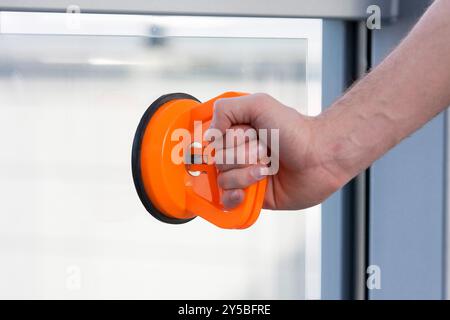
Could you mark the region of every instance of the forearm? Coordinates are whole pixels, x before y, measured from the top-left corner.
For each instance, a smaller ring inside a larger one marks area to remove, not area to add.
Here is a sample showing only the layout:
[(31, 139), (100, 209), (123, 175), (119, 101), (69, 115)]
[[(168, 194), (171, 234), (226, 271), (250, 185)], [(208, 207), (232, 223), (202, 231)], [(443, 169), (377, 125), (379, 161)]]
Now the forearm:
[(434, 3), (413, 30), (397, 48), (375, 69), (351, 89), (328, 110), (319, 117), (321, 132), (317, 147), (326, 153), (325, 159), (333, 159), (329, 171), (335, 171), (343, 180), (347, 180), (364, 169), (407, 136), (419, 128), (450, 104), (450, 20), (446, 18), (450, 13), (450, 1), (442, 0)]

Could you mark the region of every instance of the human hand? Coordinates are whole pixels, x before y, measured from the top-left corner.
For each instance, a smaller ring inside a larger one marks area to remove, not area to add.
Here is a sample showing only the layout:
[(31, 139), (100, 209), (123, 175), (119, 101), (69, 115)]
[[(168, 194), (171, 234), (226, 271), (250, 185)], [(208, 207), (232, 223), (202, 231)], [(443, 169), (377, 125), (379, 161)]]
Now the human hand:
[[(217, 164), (219, 172), (218, 183), (223, 190), (222, 201), (226, 208), (233, 208), (240, 204), (244, 199), (245, 194), (243, 189), (267, 176), (268, 182), (265, 196), (264, 207), (268, 209), (302, 209), (318, 204), (344, 184), (349, 178), (334, 162), (329, 153), (324, 151), (319, 142), (322, 126), (320, 119), (303, 115), (293, 109), (282, 104), (267, 94), (260, 93), (240, 97), (219, 99), (215, 102), (213, 119), (210, 128), (219, 129), (223, 134), (228, 129), (240, 128), (245, 130), (249, 128), (260, 129), (279, 129), (279, 154), (274, 156), (280, 161), (278, 171), (272, 175), (267, 175), (270, 171), (263, 163), (226, 164)], [(232, 149), (223, 149), (224, 158)], [(252, 153), (247, 143), (246, 151)], [(238, 152), (235, 147), (234, 153)]]

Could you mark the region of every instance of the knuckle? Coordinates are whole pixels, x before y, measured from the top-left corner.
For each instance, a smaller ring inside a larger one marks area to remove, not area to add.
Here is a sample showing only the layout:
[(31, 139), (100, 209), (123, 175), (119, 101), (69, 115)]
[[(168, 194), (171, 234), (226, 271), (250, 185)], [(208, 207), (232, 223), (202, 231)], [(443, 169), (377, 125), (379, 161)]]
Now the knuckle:
[(225, 99), (222, 98), (217, 100), (214, 103), (214, 114), (216, 115), (224, 111), (225, 105)]
[(217, 182), (219, 186), (219, 187), (224, 188), (226, 187), (227, 179), (226, 174), (224, 173), (222, 173), (218, 175)]
[(216, 164), (216, 169), (220, 172), (226, 171), (227, 167), (226, 164)]
[(270, 101), (271, 101), (272, 97), (270, 95), (266, 93), (262, 93), (260, 92), (261, 93), (256, 93), (253, 95), (256, 103), (263, 105)]

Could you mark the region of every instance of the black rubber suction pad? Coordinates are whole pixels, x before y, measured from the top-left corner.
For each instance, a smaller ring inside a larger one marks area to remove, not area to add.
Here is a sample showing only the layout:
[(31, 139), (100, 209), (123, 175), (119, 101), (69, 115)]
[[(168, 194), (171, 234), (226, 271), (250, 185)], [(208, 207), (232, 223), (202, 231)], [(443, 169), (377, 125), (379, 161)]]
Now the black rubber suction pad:
[[(189, 94), (181, 93), (170, 93), (162, 96), (153, 102), (148, 108), (143, 115), (136, 130), (133, 142), (132, 151), (132, 173), (135, 187), (140, 199), (144, 206), (151, 215), (160, 221), (171, 224), (180, 224), (188, 222), (195, 218), (185, 219), (180, 219), (169, 217), (157, 209), (153, 204), (146, 193), (144, 187), (142, 180), (140, 158), (141, 160), (141, 146), (144, 133), (154, 113), (163, 105), (172, 100), (185, 99), (191, 99), (200, 102), (199, 100)], [(160, 155), (153, 155), (156, 157)]]

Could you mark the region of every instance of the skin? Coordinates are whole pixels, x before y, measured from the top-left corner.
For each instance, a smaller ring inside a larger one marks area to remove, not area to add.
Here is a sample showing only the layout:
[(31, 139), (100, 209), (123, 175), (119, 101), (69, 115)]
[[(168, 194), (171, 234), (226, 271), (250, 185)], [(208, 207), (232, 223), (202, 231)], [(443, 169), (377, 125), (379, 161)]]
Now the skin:
[[(406, 137), (421, 127), (450, 104), (450, 0), (436, 0), (401, 44), (379, 65), (355, 85), (326, 111), (316, 117), (308, 117), (281, 103), (270, 96), (262, 93), (236, 98), (221, 99), (216, 102), (211, 127), (224, 132), (231, 127), (263, 129), (280, 129), (279, 171), (274, 175), (268, 175), (268, 185), (265, 197), (264, 207), (270, 209), (304, 209), (320, 203)], [(218, 165), (219, 172), (218, 185), (223, 188), (222, 202), (226, 208), (233, 208), (244, 200), (244, 188), (265, 177), (265, 166), (260, 164), (245, 165)]]

